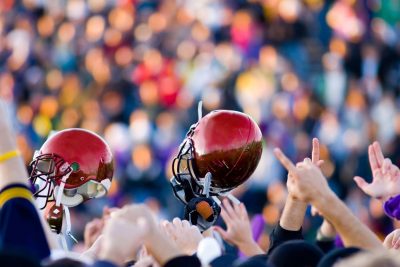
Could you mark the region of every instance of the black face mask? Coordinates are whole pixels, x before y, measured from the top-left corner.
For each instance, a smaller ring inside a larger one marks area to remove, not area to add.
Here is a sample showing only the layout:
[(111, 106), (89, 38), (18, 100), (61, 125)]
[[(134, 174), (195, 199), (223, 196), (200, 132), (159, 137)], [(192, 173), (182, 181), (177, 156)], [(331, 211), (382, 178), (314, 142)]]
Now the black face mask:
[(314, 245), (308, 243), (302, 240), (297, 240), (295, 241), (290, 241), (286, 242), (279, 246), (269, 255), (268, 262), (269, 263), (276, 267), (316, 267), (323, 256), (322, 250), (318, 247)]

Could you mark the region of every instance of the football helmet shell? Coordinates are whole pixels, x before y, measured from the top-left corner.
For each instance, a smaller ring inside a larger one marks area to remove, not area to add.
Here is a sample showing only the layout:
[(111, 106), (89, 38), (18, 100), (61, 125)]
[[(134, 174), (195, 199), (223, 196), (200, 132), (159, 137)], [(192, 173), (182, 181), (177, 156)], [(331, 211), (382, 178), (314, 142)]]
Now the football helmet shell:
[[(61, 203), (70, 207), (75, 206), (91, 198), (95, 198), (100, 197), (106, 194), (110, 187), (113, 174), (113, 158), (109, 147), (101, 137), (90, 131), (82, 129), (73, 128), (60, 131), (50, 136), (38, 152), (37, 151), (30, 165), (31, 169), (30, 179), (36, 190), (34, 195), (38, 198), (45, 198), (44, 208), (48, 201), (54, 201), (57, 197), (58, 192), (62, 191)], [(62, 185), (63, 190), (57, 190)]]
[(201, 118), (198, 123), (192, 126), (181, 146), (178, 154), (173, 163), (173, 173), (176, 181), (170, 181), (174, 187), (177, 183), (182, 186), (185, 192), (185, 199), (177, 195), (182, 201), (187, 203), (192, 197), (206, 195), (202, 193), (204, 187), (204, 178), (207, 173), (211, 173), (210, 195), (215, 196), (231, 190), (246, 181), (256, 169), (262, 154), (262, 134), (257, 124), (247, 115), (241, 112), (225, 110), (216, 110)]

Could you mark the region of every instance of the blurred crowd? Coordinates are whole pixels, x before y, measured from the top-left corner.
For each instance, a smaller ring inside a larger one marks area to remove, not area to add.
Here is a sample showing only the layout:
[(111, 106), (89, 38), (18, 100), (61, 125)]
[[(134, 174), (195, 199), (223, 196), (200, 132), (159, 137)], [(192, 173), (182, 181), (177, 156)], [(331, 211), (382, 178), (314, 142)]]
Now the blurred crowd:
[[(356, 215), (382, 237), (393, 229), (392, 221), (384, 215), (380, 202), (365, 197), (352, 181), (355, 175), (371, 178), (368, 162), (367, 147), (374, 140), (378, 140), (394, 163), (400, 165), (400, 116), (397, 112), (400, 98), (400, 2), (396, 0), (247, 0), (146, 1), (134, 0), (20, 0), (0, 0), (0, 97), (7, 100), (17, 119), (13, 120), (18, 133), (17, 142), (27, 164), (51, 131), (72, 127), (80, 127), (94, 131), (105, 137), (115, 155), (116, 173), (108, 198), (89, 202), (72, 210), (73, 232), (82, 240), (83, 226), (93, 217), (101, 215), (103, 206), (119, 206), (132, 202), (144, 202), (162, 218), (171, 218), (182, 214), (182, 207), (174, 197), (168, 181), (171, 177), (171, 162), (190, 125), (198, 121), (197, 104), (202, 100), (203, 114), (216, 109), (230, 109), (242, 111), (252, 116), (262, 129), (264, 140), (264, 152), (258, 168), (250, 180), (235, 191), (235, 195), (243, 201), (251, 214), (261, 214), (268, 228), (260, 244), (268, 248), (268, 232), (277, 222), (286, 197), (286, 173), (272, 155), (272, 149), (278, 146), (295, 161), (301, 160), (310, 153), (311, 137), (316, 136), (321, 140), (321, 157), (325, 162), (322, 169), (331, 187), (348, 205)], [(311, 217), (309, 213), (303, 227), (307, 236), (313, 236), (320, 221)]]

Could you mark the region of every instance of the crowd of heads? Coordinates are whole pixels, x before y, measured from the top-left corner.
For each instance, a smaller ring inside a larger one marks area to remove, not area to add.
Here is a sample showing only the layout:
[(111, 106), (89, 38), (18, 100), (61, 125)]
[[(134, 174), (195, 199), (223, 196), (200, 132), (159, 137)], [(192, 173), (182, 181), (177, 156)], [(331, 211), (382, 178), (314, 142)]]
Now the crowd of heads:
[[(75, 127), (91, 130), (103, 136), (114, 154), (115, 174), (108, 197), (88, 202), (71, 210), (73, 232), (80, 242), (68, 244), (77, 252), (90, 247), (100, 235), (113, 207), (122, 207), (128, 203), (144, 203), (161, 219), (169, 220), (182, 215), (182, 207), (172, 194), (169, 181), (172, 176), (171, 163), (189, 127), (198, 120), (197, 103), (202, 100), (204, 114), (217, 109), (239, 110), (251, 116), (260, 127), (263, 134), (263, 154), (257, 169), (249, 181), (232, 192), (245, 204), (252, 223), (262, 222), (263, 229), (258, 236), (259, 247), (266, 250), (270, 244), (269, 234), (279, 221), (288, 193), (286, 186), (286, 172), (273, 155), (273, 148), (278, 147), (295, 162), (302, 161), (312, 150), (311, 140), (314, 136), (320, 139), (321, 169), (333, 191), (343, 200), (356, 216), (383, 239), (399, 224), (386, 217), (380, 200), (366, 197), (353, 180), (356, 175), (372, 180), (368, 156), (369, 143), (378, 140), (385, 155), (397, 166), (400, 162), (400, 118), (398, 113), (400, 74), (400, 4), (396, 1), (319, 0), (233, 1), (218, 0), (184, 1), (81, 0), (58, 1), (10, 0), (0, 2), (0, 96), (8, 105), (17, 134), (17, 142), (27, 165), (52, 131)], [(314, 239), (322, 220), (308, 209), (302, 228), (306, 239)], [(228, 252), (236, 252), (236, 248), (227, 246)], [(220, 218), (218, 226), (229, 222)]]

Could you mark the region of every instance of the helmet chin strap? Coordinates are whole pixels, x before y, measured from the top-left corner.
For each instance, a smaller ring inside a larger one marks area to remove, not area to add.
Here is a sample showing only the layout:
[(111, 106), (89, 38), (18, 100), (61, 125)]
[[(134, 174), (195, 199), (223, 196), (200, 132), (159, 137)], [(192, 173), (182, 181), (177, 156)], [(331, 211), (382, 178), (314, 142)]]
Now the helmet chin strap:
[[(62, 211), (65, 215), (66, 227), (64, 234), (62, 231), (59, 236), (63, 249), (67, 251), (68, 249), (67, 243), (66, 240), (66, 235), (68, 235), (75, 243), (79, 243), (78, 242), (71, 232), (71, 222), (69, 209), (66, 205), (62, 205)], [(65, 184), (70, 175), (72, 171), (64, 175), (62, 179), (57, 193), (56, 202), (56, 206), (59, 207), (61, 206), (61, 202), (63, 194), (63, 191), (65, 187)]]
[(198, 120), (199, 122), (202, 117), (202, 101), (199, 101), (198, 106)]

